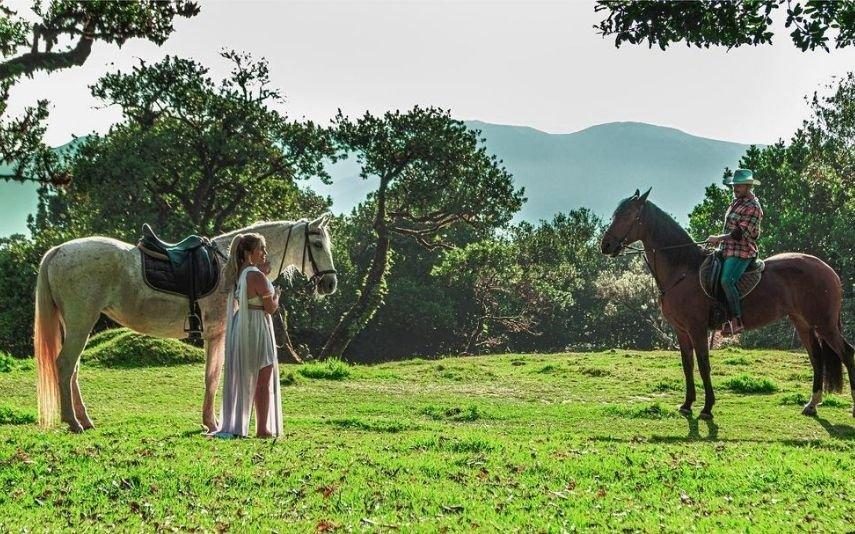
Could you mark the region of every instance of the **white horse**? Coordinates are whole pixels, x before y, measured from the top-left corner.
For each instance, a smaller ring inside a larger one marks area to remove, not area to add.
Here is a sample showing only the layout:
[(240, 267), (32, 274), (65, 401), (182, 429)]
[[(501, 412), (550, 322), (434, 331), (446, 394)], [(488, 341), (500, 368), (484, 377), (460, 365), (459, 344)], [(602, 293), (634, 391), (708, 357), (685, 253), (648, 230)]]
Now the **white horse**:
[[(40, 422), (44, 426), (55, 424), (58, 400), (62, 420), (75, 433), (94, 427), (83, 402), (78, 383), (79, 359), (94, 325), (102, 312), (118, 323), (143, 334), (166, 338), (184, 338), (183, 327), (188, 308), (187, 298), (153, 290), (143, 282), (140, 251), (133, 245), (112, 238), (91, 237), (72, 240), (52, 248), (42, 257), (37, 282), (34, 333), (35, 356), (38, 369), (38, 398)], [(294, 267), (315, 283), (316, 291), (322, 295), (334, 293), (337, 283), (327, 228), (329, 213), (314, 220), (264, 222), (212, 239), (222, 251), (227, 252), (232, 238), (239, 233), (255, 232), (265, 236), (270, 263), (274, 266)], [(211, 432), (218, 427), (214, 409), (214, 402), (224, 358), (224, 343), (226, 306), (230, 291), (224, 289), (222, 275), (218, 289), (198, 302), (202, 313), (206, 354), (205, 391), (202, 414), (203, 425)], [(278, 273), (274, 269), (268, 277), (273, 279)]]

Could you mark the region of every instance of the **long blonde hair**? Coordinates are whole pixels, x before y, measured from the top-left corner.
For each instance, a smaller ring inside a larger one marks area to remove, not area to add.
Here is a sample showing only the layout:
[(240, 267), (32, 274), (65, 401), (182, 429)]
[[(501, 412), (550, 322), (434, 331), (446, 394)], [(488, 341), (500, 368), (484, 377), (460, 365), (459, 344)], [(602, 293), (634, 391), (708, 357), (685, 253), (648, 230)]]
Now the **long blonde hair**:
[(228, 260), (224, 268), (223, 275), (224, 282), (223, 287), (224, 292), (232, 291), (237, 281), (238, 270), (244, 262), (249, 254), (259, 246), (265, 245), (265, 238), (261, 234), (255, 233), (248, 233), (244, 234), (237, 234), (233, 239), (230, 245)]

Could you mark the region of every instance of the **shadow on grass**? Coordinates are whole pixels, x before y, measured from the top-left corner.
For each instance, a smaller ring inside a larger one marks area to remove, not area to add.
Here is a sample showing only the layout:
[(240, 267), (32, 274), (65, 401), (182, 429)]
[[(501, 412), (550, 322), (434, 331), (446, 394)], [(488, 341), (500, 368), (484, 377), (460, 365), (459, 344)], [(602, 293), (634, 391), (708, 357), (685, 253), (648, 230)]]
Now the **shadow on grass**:
[(831, 423), (826, 419), (816, 416), (812, 417), (820, 424), (830, 437), (841, 440), (850, 441), (855, 441), (855, 428), (849, 425), (840, 424), (836, 425)]
[[(648, 438), (636, 436), (631, 438), (619, 438), (608, 436), (599, 436), (588, 438), (593, 441), (635, 443), (680, 443), (703, 442), (742, 443), (773, 443), (795, 447), (839, 448), (839, 441), (855, 442), (855, 427), (848, 425), (840, 424), (834, 425), (824, 418), (813, 417), (823, 428), (834, 441), (818, 439), (803, 440), (797, 439), (783, 439), (729, 438), (719, 439), (718, 434), (719, 427), (714, 421), (698, 419), (688, 415), (684, 415), (688, 425), (688, 434), (684, 436), (672, 436), (652, 435)], [(699, 421), (704, 423), (706, 427), (706, 435), (701, 434)]]

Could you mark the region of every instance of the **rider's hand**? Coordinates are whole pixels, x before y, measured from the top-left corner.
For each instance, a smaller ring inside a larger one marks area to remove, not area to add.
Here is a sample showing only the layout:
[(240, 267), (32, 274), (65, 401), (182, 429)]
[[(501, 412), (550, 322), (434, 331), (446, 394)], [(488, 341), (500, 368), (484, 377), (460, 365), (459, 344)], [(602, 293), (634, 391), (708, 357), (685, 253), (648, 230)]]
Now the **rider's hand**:
[(265, 261), (259, 266), (259, 270), (264, 274), (269, 275), (271, 271), (271, 266), (269, 261)]
[(712, 245), (716, 245), (720, 243), (722, 237), (718, 236), (712, 236), (712, 235), (708, 237), (706, 241), (710, 244)]

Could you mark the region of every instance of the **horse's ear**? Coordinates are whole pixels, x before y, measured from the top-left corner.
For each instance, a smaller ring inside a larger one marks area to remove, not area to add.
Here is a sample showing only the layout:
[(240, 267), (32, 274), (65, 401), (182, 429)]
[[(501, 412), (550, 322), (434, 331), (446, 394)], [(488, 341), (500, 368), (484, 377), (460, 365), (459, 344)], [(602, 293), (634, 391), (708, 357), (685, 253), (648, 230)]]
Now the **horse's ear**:
[(637, 188), (634, 194), (634, 198), (638, 198), (640, 196), (640, 192)]
[[(639, 200), (642, 202), (646, 201), (647, 198), (652, 189), (652, 187), (651, 187), (644, 193), (639, 198)], [(636, 195), (638, 196), (638, 191), (636, 191)]]

